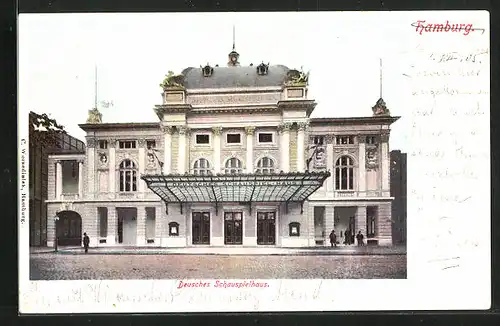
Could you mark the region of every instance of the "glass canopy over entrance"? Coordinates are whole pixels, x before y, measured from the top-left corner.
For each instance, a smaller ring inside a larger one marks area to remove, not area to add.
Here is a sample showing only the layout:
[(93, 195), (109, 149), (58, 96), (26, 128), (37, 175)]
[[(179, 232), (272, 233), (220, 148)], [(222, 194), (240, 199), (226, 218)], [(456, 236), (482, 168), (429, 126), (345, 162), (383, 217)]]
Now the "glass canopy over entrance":
[(308, 172), (302, 173), (258, 174), (234, 174), (210, 176), (190, 175), (145, 175), (141, 176), (149, 188), (155, 193), (166, 203), (180, 203), (182, 212), (182, 203), (215, 203), (217, 212), (219, 203), (235, 202), (249, 205), (250, 209), (253, 202), (283, 202), (287, 204), (293, 202), (301, 204), (312, 194), (323, 185), (324, 181), (330, 176), (330, 172)]

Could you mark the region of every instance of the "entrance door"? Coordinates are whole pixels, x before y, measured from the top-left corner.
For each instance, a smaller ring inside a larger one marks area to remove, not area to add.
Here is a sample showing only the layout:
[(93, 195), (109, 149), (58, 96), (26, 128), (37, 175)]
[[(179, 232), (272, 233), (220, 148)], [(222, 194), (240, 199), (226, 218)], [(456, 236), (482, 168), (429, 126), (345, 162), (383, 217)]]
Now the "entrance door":
[(262, 245), (275, 245), (275, 212), (257, 212), (257, 244)]
[(210, 212), (192, 212), (192, 244), (210, 244)]
[(118, 238), (118, 242), (119, 244), (123, 243), (123, 217), (119, 216), (118, 217), (118, 223), (117, 228)]
[(242, 245), (242, 212), (224, 212), (224, 243), (228, 245)]

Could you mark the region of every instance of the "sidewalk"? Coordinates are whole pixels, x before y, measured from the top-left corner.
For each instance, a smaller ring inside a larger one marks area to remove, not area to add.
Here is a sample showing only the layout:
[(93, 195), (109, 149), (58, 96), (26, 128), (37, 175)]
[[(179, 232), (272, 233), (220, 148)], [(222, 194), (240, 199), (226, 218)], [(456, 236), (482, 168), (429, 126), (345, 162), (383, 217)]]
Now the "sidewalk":
[[(363, 247), (351, 246), (339, 246), (335, 248), (325, 247), (310, 247), (294, 248), (272, 247), (206, 247), (165, 248), (161, 247), (105, 247), (89, 248), (88, 254), (103, 255), (160, 255), (164, 254), (169, 255), (276, 255), (280, 256), (295, 255), (309, 255), (313, 256), (334, 255), (406, 255), (406, 246), (390, 246), (385, 247), (379, 246), (367, 246)], [(59, 247), (58, 254), (74, 254), (72, 255), (84, 254), (82, 247)], [(30, 253), (35, 254), (50, 253), (54, 253), (54, 248), (30, 248)]]

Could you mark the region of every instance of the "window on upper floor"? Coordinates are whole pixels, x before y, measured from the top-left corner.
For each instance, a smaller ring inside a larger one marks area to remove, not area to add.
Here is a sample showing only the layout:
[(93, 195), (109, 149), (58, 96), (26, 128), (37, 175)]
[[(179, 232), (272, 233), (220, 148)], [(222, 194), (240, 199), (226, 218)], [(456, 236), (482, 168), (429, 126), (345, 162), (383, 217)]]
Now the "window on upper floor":
[(366, 136), (366, 143), (369, 144), (376, 144), (377, 142), (377, 137), (372, 135), (368, 136)]
[(146, 148), (148, 149), (152, 149), (156, 148), (156, 141), (154, 140), (147, 140), (146, 143)]
[(211, 168), (209, 163), (207, 159), (203, 158), (200, 158), (194, 162), (193, 169), (193, 173), (196, 175), (211, 175)]
[(313, 141), (315, 145), (324, 145), (324, 136), (314, 136)]
[(242, 162), (237, 158), (231, 158), (227, 160), (225, 164), (225, 173), (228, 174), (239, 174), (243, 172), (242, 167)]
[(210, 142), (210, 136), (207, 134), (199, 134), (197, 135), (196, 136), (196, 144), (209, 144)]
[(274, 169), (275, 165), (274, 160), (268, 157), (263, 157), (257, 162), (257, 166), (256, 173), (263, 174), (269, 174), (274, 173)]
[(108, 144), (107, 140), (99, 140), (99, 148), (102, 149), (106, 149), (108, 148)]
[(132, 160), (126, 159), (121, 162), (119, 166), (119, 174), (120, 188), (119, 186), (121, 192), (132, 192), (137, 191), (137, 169), (136, 165)]
[(336, 139), (336, 143), (337, 145), (341, 145), (354, 144), (354, 137), (352, 136), (337, 136)]
[(241, 134), (237, 133), (239, 134), (227, 134), (226, 139), (228, 144), (240, 144), (241, 142)]
[(342, 156), (337, 159), (335, 166), (335, 190), (354, 190), (354, 166), (353, 159), (348, 156)]
[(122, 149), (129, 149), (136, 148), (136, 141), (119, 141), (119, 148)]
[(262, 132), (264, 133), (258, 133), (258, 142), (261, 143), (272, 143), (273, 141), (273, 133), (268, 133)]

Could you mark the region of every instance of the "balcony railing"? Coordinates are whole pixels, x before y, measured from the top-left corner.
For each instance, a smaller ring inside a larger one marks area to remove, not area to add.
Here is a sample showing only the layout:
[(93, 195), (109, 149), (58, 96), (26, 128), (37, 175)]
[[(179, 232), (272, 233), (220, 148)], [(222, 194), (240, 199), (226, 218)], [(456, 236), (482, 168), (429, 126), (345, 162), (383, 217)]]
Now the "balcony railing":
[(348, 190), (341, 190), (339, 191), (334, 191), (334, 197), (341, 198), (371, 197), (382, 197), (382, 191), (377, 190), (373, 191), (366, 191), (360, 192), (362, 191)]
[(64, 193), (62, 194), (61, 195), (61, 200), (65, 201), (76, 200), (80, 199), (78, 193)]

